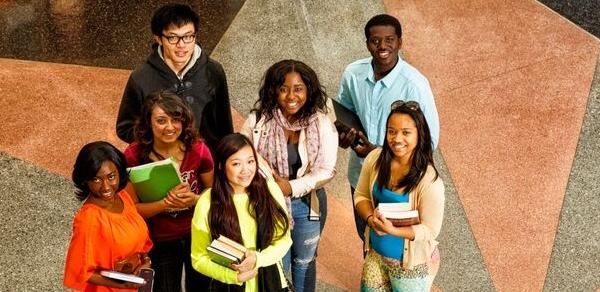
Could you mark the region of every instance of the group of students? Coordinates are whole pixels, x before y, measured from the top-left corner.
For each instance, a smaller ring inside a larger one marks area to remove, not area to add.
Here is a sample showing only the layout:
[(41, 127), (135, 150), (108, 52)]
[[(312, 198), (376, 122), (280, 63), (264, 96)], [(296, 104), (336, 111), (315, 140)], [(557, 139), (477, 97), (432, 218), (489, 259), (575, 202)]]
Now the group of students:
[[(416, 95), (397, 97), (395, 102), (367, 103), (379, 116), (366, 118), (351, 77), (352, 63), (346, 70), (337, 100), (357, 113), (367, 125), (364, 133), (354, 130), (340, 134), (327, 114), (327, 96), (314, 70), (301, 61), (284, 60), (271, 65), (263, 76), (258, 99), (239, 132), (233, 133), (224, 71), (220, 65), (205, 55), (194, 41), (198, 18), (189, 6), (174, 4), (157, 9), (152, 20), (152, 30), (156, 40), (153, 53), (141, 69), (134, 71), (127, 85), (117, 120), (117, 132), (122, 139), (130, 143), (123, 153), (107, 142), (91, 142), (79, 151), (72, 174), (77, 196), (83, 203), (75, 216), (65, 267), (64, 284), (69, 288), (86, 291), (128, 291), (139, 288), (138, 284), (117, 281), (100, 275), (101, 270), (114, 270), (118, 262), (135, 258), (134, 274), (146, 266), (154, 269), (154, 291), (181, 291), (182, 278), (187, 291), (316, 291), (316, 250), (328, 215), (324, 186), (334, 177), (338, 148), (351, 146), (362, 168), (352, 189), (358, 229), (362, 218), (366, 226), (358, 231), (365, 244), (365, 259), (361, 284), (361, 291), (428, 291), (439, 266), (439, 253), (435, 239), (441, 228), (444, 204), (444, 186), (433, 163), (433, 152), (437, 139), (437, 112), (435, 116), (435, 138), (424, 107), (431, 107)], [(177, 161), (184, 182), (170, 190), (164, 199), (154, 202), (141, 202), (128, 178), (126, 168), (169, 158)], [(398, 49), (387, 52), (389, 45), (402, 44), (398, 21), (387, 15), (377, 15), (365, 27), (368, 48), (372, 55), (374, 87), (399, 67)], [(247, 247), (244, 261), (226, 267), (211, 261), (206, 247), (221, 234)], [(420, 214), (420, 224), (396, 228), (377, 209), (378, 202), (404, 202)], [(380, 59), (395, 58), (395, 62), (382, 76)], [(375, 41), (379, 28), (392, 28), (392, 34)], [(377, 119), (384, 120), (384, 126), (375, 127)], [(392, 84), (383, 84), (382, 93)], [(350, 143), (357, 138), (361, 143)]]

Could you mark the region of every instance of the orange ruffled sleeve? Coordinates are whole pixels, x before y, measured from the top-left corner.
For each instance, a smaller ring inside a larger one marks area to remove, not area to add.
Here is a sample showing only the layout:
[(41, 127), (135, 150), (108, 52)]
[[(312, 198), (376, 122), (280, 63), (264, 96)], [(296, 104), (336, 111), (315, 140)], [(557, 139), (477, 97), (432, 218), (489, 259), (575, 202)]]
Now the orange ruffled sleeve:
[(85, 204), (79, 211), (75, 217), (73, 223), (73, 234), (69, 246), (65, 266), (64, 285), (70, 288), (80, 290), (84, 290), (88, 284), (87, 281), (95, 271), (99, 270), (110, 269), (112, 265), (110, 249), (103, 248), (104, 244), (112, 241), (112, 238), (105, 238), (105, 233), (101, 229), (106, 227), (100, 221), (101, 217), (97, 210)]

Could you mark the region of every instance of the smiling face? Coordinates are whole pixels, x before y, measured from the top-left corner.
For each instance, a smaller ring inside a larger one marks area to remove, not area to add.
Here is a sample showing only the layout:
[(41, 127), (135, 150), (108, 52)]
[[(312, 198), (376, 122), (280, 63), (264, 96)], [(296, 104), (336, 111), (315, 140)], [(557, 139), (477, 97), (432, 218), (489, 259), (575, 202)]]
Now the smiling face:
[[(155, 36), (155, 40), (162, 46), (162, 51), (165, 62), (172, 69), (177, 68), (178, 71), (185, 66), (190, 59), (195, 49), (195, 42), (193, 41), (186, 43), (184, 41), (181, 37), (188, 37), (195, 35), (194, 23), (186, 23), (185, 25), (178, 27), (174, 25), (169, 26), (167, 29), (163, 30), (162, 36)], [(171, 44), (168, 40), (169, 37), (173, 37), (175, 36), (179, 37), (177, 43)]]
[(245, 193), (247, 188), (250, 184), (256, 173), (257, 165), (251, 146), (246, 145), (227, 159), (225, 163), (225, 174), (230, 185), (233, 189), (233, 193)]
[(169, 144), (173, 143), (177, 141), (182, 132), (182, 121), (178, 119), (173, 118), (166, 113), (160, 106), (156, 105), (153, 109), (151, 115), (151, 125), (153, 134), (153, 138), (155, 143)]
[(405, 159), (410, 159), (418, 142), (418, 133), (415, 122), (409, 115), (401, 113), (394, 113), (389, 119), (387, 127), (386, 140), (391, 150), (396, 158)]
[(304, 105), (307, 99), (307, 88), (299, 73), (295, 72), (286, 73), (284, 82), (279, 88), (277, 100), (283, 114), (288, 121), (292, 122), (295, 120), (295, 116)]
[(116, 191), (118, 190), (120, 180), (118, 170), (115, 164), (109, 160), (105, 160), (102, 164), (95, 177), (94, 177), (87, 182), (90, 191), (90, 195), (94, 197), (102, 200), (111, 201), (115, 198)]
[(398, 60), (398, 53), (401, 46), (401, 39), (397, 36), (395, 28), (390, 25), (381, 25), (370, 27), (370, 36), (367, 42), (367, 47), (373, 58), (376, 70), (381, 71), (386, 71), (391, 70)]

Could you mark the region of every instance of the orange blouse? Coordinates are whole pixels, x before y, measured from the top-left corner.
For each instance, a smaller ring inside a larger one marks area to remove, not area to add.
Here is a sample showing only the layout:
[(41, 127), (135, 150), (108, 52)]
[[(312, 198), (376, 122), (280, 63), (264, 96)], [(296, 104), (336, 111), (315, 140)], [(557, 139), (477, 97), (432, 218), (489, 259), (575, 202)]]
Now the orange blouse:
[(94, 204), (84, 203), (78, 211), (73, 220), (73, 233), (67, 253), (64, 276), (64, 285), (68, 288), (85, 291), (136, 291), (127, 289), (119, 289), (103, 286), (94, 285), (87, 282), (93, 273), (103, 270), (112, 270), (114, 262), (139, 252), (148, 252), (152, 246), (147, 226), (142, 217), (138, 214), (134, 203), (127, 192), (124, 190), (118, 193), (124, 204), (123, 210), (120, 214), (110, 212)]

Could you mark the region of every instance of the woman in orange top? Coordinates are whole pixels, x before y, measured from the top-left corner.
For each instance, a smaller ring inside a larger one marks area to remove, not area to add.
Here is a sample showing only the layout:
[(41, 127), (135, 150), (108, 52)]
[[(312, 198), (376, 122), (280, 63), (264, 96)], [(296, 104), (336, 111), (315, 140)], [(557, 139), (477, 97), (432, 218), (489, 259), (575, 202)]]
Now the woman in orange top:
[(133, 291), (142, 285), (117, 281), (101, 276), (99, 271), (106, 270), (116, 270), (115, 262), (132, 257), (139, 257), (141, 265), (133, 272), (137, 273), (141, 267), (150, 267), (150, 260), (147, 253), (152, 246), (147, 227), (142, 217), (138, 214), (134, 204), (128, 193), (134, 190), (132, 186), (127, 184), (126, 161), (124, 155), (112, 145), (106, 142), (94, 142), (84, 146), (80, 151), (75, 162), (72, 178), (77, 189), (75, 193), (78, 198), (84, 201), (73, 221), (73, 233), (68, 249), (65, 267), (64, 280), (64, 285), (69, 288), (84, 291)]

